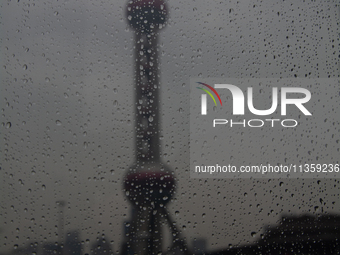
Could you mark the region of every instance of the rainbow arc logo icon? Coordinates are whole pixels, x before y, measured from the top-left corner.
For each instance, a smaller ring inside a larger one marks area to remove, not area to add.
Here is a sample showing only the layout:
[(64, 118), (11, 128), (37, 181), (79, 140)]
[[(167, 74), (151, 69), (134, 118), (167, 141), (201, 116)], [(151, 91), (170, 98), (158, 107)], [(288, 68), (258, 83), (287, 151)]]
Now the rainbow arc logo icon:
[[(202, 94), (201, 96), (202, 106), (201, 113), (202, 115), (206, 115), (207, 113), (207, 96), (206, 94)], [(222, 102), (220, 97), (216, 90), (211, 86), (207, 84), (201, 82), (197, 82), (197, 83), (202, 85), (210, 89), (217, 97), (218, 98), (221, 105), (222, 107)], [(202, 90), (208, 94), (213, 100), (215, 104), (216, 107), (217, 105), (215, 98), (209, 90), (199, 87), (197, 87), (197, 88)]]

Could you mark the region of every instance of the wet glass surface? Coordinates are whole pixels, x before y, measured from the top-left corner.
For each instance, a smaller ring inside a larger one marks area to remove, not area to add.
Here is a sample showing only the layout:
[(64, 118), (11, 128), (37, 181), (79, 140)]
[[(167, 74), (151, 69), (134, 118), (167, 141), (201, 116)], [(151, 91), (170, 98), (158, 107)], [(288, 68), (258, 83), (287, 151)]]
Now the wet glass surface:
[[(129, 25), (135, 18), (127, 14), (128, 1), (3, 1), (1, 11), (2, 48), (1, 121), (2, 224), (0, 228), (2, 239), (0, 254), (122, 254), (129, 244), (133, 216), (136, 212), (125, 185), (126, 176), (131, 166), (149, 157), (154, 164), (158, 158), (167, 175), (153, 176), (146, 183), (171, 189), (163, 207), (157, 208), (154, 221), (164, 220), (164, 226), (149, 223), (145, 227), (161, 228), (163, 254), (174, 244), (178, 247), (187, 246), (190, 253), (207, 254), (229, 249), (225, 254), (312, 254), (339, 254), (339, 179), (249, 179), (190, 179), (190, 99), (190, 79), (226, 78), (284, 78), (339, 79), (339, 3), (335, 1), (322, 2), (308, 1), (166, 1), (168, 17), (165, 27), (152, 33), (158, 41), (150, 43), (150, 49), (135, 50), (143, 45), (134, 28)], [(317, 157), (319, 150), (339, 155), (339, 132), (330, 132), (326, 129), (319, 131), (326, 139), (318, 144), (306, 134), (301, 145), (317, 162), (328, 163)], [(136, 85), (145, 82), (160, 88), (144, 88), (153, 92), (144, 96), (153, 106), (149, 109), (143, 100), (136, 96)], [(334, 116), (338, 110), (327, 108), (327, 98), (315, 98), (315, 103), (320, 102)], [(147, 117), (137, 122), (139, 111), (151, 111)], [(152, 126), (136, 145), (142, 128)], [(339, 117), (325, 126), (339, 126)], [(141, 211), (152, 211), (154, 205), (147, 204)], [(166, 221), (176, 225), (177, 232), (170, 228)], [(161, 3), (154, 8), (162, 12), (164, 8)], [(156, 149), (148, 156), (147, 152), (151, 145)], [(146, 34), (150, 34), (151, 27), (145, 25)], [(329, 150), (328, 143), (335, 144), (335, 149)], [(150, 142), (157, 132), (156, 144)], [(151, 8), (148, 13), (160, 16)], [(180, 234), (180, 238), (172, 238), (175, 232)], [(339, 98), (339, 92), (328, 97)], [(156, 89), (159, 93), (158, 98), (153, 97)], [(158, 118), (151, 109), (157, 109)], [(152, 59), (156, 51), (158, 60)], [(156, 245), (149, 240), (147, 245)], [(146, 75), (138, 78), (140, 72)]]

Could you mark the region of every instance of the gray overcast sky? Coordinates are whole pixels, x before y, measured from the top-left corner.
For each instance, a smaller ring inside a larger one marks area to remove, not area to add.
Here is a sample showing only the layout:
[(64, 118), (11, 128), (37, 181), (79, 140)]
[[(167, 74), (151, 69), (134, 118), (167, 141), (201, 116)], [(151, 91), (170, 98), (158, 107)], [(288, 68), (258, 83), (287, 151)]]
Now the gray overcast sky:
[[(49, 1), (7, 1), (2, 3), (2, 89), (1, 166), (3, 175), (2, 202), (3, 225), (1, 234), (7, 236), (6, 245), (2, 246), (1, 251), (8, 251), (16, 244), (23, 245), (31, 241), (56, 241), (57, 208), (55, 201), (66, 200), (66, 230), (80, 229), (82, 240), (93, 240), (104, 232), (113, 243), (114, 249), (119, 249), (123, 232), (123, 221), (129, 219), (130, 205), (125, 199), (122, 189), (122, 178), (127, 168), (134, 162), (133, 145), (133, 65), (133, 33), (127, 24), (125, 16), (126, 1)], [(220, 179), (198, 180), (189, 178), (189, 82), (192, 77), (273, 78), (286, 77), (339, 78), (339, 23), (339, 5), (338, 1), (225, 1), (175, 1), (168, 1), (170, 16), (168, 27), (160, 32), (162, 131), (163, 158), (175, 171), (178, 185), (175, 199), (168, 207), (189, 241), (195, 237), (207, 238), (209, 249), (216, 249), (231, 244), (254, 242), (259, 236), (252, 237), (251, 232), (261, 233), (263, 225), (277, 223), (281, 214), (300, 213), (316, 213), (340, 211), (338, 202), (339, 184), (337, 180), (236, 180)], [(339, 139), (338, 132), (330, 139)]]

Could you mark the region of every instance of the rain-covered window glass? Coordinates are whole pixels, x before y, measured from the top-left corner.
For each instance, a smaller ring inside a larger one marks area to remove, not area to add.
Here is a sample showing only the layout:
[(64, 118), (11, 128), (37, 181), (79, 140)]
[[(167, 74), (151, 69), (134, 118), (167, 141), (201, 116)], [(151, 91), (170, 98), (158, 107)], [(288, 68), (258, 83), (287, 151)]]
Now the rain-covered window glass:
[(127, 1), (7, 0), (1, 3), (1, 162), (1, 236), (0, 255), (199, 254), (340, 254), (339, 157), (340, 153), (339, 122), (339, 1), (250, 1), (131, 0)]

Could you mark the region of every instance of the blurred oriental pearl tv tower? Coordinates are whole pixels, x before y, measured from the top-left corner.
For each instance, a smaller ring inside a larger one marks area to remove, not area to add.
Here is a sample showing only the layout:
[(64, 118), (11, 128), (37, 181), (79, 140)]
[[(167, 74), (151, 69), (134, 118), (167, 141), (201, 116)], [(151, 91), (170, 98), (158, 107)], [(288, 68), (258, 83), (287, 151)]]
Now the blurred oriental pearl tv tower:
[[(126, 15), (129, 23), (135, 32), (135, 145), (136, 161), (134, 165), (128, 169), (124, 181), (124, 187), (126, 195), (133, 206), (131, 223), (127, 234), (126, 253), (142, 255), (159, 254), (189, 254), (187, 247), (179, 233), (166, 208), (166, 204), (170, 201), (175, 189), (175, 180), (173, 171), (160, 161), (159, 124), (159, 74), (157, 41), (160, 29), (165, 26), (168, 15), (166, 4), (161, 0), (133, 0), (128, 2)], [(165, 221), (169, 224), (173, 239), (172, 247), (163, 252), (163, 246), (162, 227)]]

